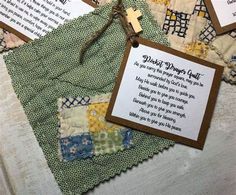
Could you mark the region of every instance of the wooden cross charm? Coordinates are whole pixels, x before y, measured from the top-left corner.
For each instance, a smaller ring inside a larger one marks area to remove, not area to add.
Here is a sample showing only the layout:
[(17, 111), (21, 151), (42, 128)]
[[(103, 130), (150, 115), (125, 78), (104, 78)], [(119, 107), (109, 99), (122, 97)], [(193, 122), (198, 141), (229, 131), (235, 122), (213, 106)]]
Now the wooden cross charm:
[(126, 17), (128, 22), (131, 24), (136, 34), (137, 33), (138, 33), (142, 31), (142, 28), (140, 24), (138, 19), (142, 16), (142, 12), (141, 14), (140, 10), (135, 10), (132, 8), (128, 8), (126, 11), (127, 15)]

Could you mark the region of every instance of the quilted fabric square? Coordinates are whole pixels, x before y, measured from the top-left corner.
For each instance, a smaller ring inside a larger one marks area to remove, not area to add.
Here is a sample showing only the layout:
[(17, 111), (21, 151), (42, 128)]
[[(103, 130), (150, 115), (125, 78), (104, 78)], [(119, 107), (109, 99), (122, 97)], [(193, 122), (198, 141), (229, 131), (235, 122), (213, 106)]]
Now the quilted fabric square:
[[(133, 131), (127, 128), (105, 121), (105, 115), (107, 111), (108, 105), (109, 100), (110, 102), (111, 92), (106, 94), (102, 94), (89, 97), (64, 98), (60, 98), (58, 101), (59, 133), (59, 152), (60, 150), (59, 157), (64, 161), (69, 161), (77, 159), (82, 159), (89, 158), (95, 156), (114, 153), (130, 148), (133, 144), (132, 140), (133, 136)], [(90, 144), (85, 143), (80, 140), (85, 138), (89, 136)], [(87, 152), (85, 145), (88, 145), (89, 149)]]
[[(110, 13), (114, 3), (99, 8), (92, 12), (82, 17), (80, 17), (60, 27), (41, 38), (24, 45), (5, 56), (5, 62), (12, 79), (12, 85), (19, 98), (37, 139), (43, 151), (49, 166), (61, 190), (65, 194), (80, 194), (85, 192), (102, 182), (106, 181), (115, 176), (159, 152), (173, 145), (172, 141), (161, 138), (133, 130), (133, 143), (135, 147), (108, 155), (104, 155), (94, 156), (92, 160), (88, 158), (71, 162), (62, 163), (58, 157), (58, 109), (57, 102), (59, 97), (90, 97), (99, 94), (111, 92), (114, 86), (116, 78), (123, 56), (126, 44), (126, 36), (118, 18), (115, 18), (114, 21), (99, 39), (87, 51), (84, 56), (84, 61), (82, 65), (80, 62), (80, 51), (82, 46), (86, 43), (87, 39), (108, 22)], [(154, 21), (145, 2), (141, 0), (128, 0), (123, 2), (126, 9), (130, 7), (135, 7), (143, 13), (142, 20), (140, 20), (143, 31), (140, 36), (168, 46), (167, 40), (161, 30)]]
[(79, 158), (85, 158), (92, 157), (93, 155), (93, 141), (90, 134), (81, 134), (81, 135), (70, 137), (60, 139), (61, 151), (62, 156), (64, 160), (69, 161)]

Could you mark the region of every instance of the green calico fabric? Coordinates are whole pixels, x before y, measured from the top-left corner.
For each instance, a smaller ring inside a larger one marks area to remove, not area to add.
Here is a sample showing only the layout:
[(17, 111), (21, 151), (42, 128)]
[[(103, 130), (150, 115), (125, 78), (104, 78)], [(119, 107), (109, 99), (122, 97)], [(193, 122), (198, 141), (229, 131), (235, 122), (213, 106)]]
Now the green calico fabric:
[[(119, 69), (125, 48), (126, 42), (126, 36), (118, 19), (116, 19), (98, 41), (89, 48), (84, 57), (84, 64), (79, 63), (79, 54), (81, 47), (92, 34), (97, 30), (101, 29), (104, 24), (108, 21), (108, 16), (111, 10), (112, 5), (106, 5), (85, 16), (76, 19), (64, 25), (53, 31), (41, 39), (33, 41), (17, 49), (5, 57), (6, 64), (12, 79), (13, 86), (24, 108), (26, 114), (47, 160), (48, 164), (58, 183), (63, 194), (80, 194), (87, 191), (102, 182), (126, 170), (159, 152), (173, 144), (173, 142), (168, 140), (136, 131), (134, 131), (134, 148), (115, 154), (99, 156), (90, 159), (68, 162), (61, 162), (58, 157), (58, 131), (57, 102), (58, 98), (63, 97), (91, 96), (112, 91), (114, 84), (116, 75)], [(132, 7), (140, 9), (143, 15), (141, 22), (143, 30), (141, 36), (162, 44), (167, 45), (167, 41), (161, 30), (155, 23), (151, 15), (145, 2), (140, 0), (130, 0), (124, 2), (126, 8)]]

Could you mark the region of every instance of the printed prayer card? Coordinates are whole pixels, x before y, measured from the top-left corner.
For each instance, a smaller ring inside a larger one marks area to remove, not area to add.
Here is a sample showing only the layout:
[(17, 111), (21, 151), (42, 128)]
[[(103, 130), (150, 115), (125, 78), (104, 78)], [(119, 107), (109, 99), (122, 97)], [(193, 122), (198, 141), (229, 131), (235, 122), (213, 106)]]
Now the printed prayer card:
[(206, 5), (211, 18), (212, 22), (217, 33), (217, 34), (221, 34), (226, 32), (232, 30), (236, 29), (236, 0), (205, 0), (205, 3)]
[(42, 36), (56, 28), (60, 25), (70, 20), (88, 13), (93, 10), (96, 5), (89, 0), (81, 1), (83, 0), (0, 0), (0, 27), (4, 28), (9, 31), (14, 33), (22, 39), (26, 41), (36, 39)]
[(220, 84), (223, 67), (205, 61), (142, 38), (139, 38), (139, 47), (134, 48), (128, 43), (118, 77), (113, 92), (106, 117), (106, 120), (142, 131), (173, 140), (199, 149), (203, 148), (205, 140), (212, 116)]

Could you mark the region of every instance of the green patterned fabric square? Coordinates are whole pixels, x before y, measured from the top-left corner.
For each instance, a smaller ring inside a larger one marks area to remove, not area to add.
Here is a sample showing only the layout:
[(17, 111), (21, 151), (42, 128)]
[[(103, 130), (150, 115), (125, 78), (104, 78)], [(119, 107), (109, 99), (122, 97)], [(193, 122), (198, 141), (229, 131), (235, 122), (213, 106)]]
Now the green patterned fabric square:
[(123, 137), (120, 131), (100, 131), (102, 132), (97, 132), (92, 134), (93, 139), (94, 143), (95, 155), (101, 155), (114, 153), (116, 152), (124, 149), (123, 142)]
[[(126, 37), (119, 20), (117, 18), (103, 35), (99, 39), (96, 43), (91, 46), (84, 56), (84, 63), (80, 64), (79, 60), (80, 56), (79, 53), (82, 46), (88, 38), (97, 30), (106, 24), (113, 4), (101, 7), (86, 15), (78, 18), (62, 26), (40, 39), (36, 40), (24, 45), (5, 56), (5, 61), (10, 75), (12, 79), (12, 84), (20, 100), (37, 139), (43, 151), (49, 166), (61, 190), (65, 194), (80, 194), (87, 191), (102, 182), (126, 170), (159, 152), (173, 144), (173, 142), (168, 140), (136, 131), (133, 132), (133, 140), (135, 147), (129, 149), (115, 154), (94, 157), (93, 159), (80, 160), (76, 160), (69, 162), (61, 162), (58, 157), (58, 131), (57, 102), (58, 98), (63, 97), (92, 96), (98, 94), (111, 92), (114, 85), (116, 76), (123, 57), (126, 43)], [(145, 2), (141, 0), (128, 0), (124, 2), (126, 8), (131, 7), (139, 9), (143, 15), (141, 22), (143, 30), (140, 36), (162, 44), (167, 45), (167, 41), (160, 29), (155, 23), (151, 15)]]

